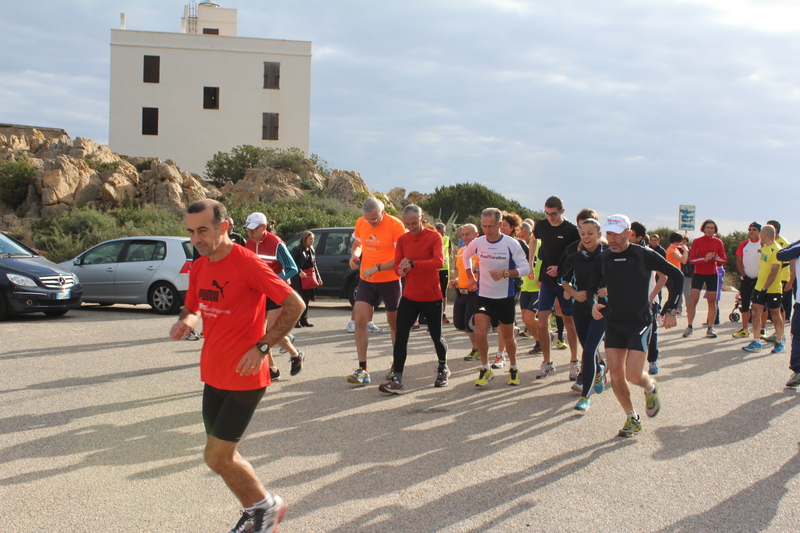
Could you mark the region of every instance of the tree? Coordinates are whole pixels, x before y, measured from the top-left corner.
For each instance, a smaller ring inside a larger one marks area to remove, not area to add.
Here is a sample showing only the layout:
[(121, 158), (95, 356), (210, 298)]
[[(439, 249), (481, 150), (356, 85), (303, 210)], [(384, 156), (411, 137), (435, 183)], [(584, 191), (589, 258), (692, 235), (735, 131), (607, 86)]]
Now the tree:
[(229, 181), (235, 183), (243, 178), (248, 169), (270, 167), (276, 169), (288, 169), (306, 179), (311, 172), (317, 172), (324, 177), (330, 177), (330, 171), (325, 160), (314, 154), (306, 158), (303, 151), (297, 148), (281, 149), (255, 147), (251, 145), (236, 146), (229, 152), (217, 152), (206, 164), (205, 177), (217, 187), (221, 187)]
[(28, 193), (28, 188), (34, 177), (36, 170), (34, 166), (27, 161), (12, 161), (4, 163), (0, 165), (0, 201), (9, 205), (15, 208), (24, 202)]
[(495, 191), (477, 183), (465, 183), (438, 187), (420, 206), (428, 213), (436, 217), (446, 220), (455, 216), (454, 220), (459, 223), (478, 222), (482, 211), (488, 207), (495, 207), (502, 210), (516, 213), (523, 218), (543, 219), (545, 214), (524, 207), (516, 201), (508, 199)]

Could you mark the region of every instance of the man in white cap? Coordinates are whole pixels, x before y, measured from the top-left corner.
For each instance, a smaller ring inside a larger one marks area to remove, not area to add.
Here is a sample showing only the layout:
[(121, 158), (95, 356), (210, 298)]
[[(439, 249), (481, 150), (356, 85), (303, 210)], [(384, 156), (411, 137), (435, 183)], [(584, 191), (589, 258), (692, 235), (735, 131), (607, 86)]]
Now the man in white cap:
[[(274, 221), (269, 221), (263, 212), (254, 212), (248, 216), (244, 226), (249, 236), (245, 246), (257, 255), (282, 279), (287, 282), (299, 272), (295, 262), (282, 239), (273, 233)], [(304, 354), (296, 349), (292, 343), (294, 337), (290, 335), (282, 338), (276, 343), (290, 355), (291, 367), (290, 373), (293, 377), (301, 371), (304, 359)], [(275, 324), (282, 312), (281, 306), (267, 297), (266, 304), (267, 313), (265, 320), (265, 330), (269, 328), (269, 324)], [(280, 379), (280, 372), (275, 364), (270, 350), (268, 356), (271, 378), (275, 380)]]
[[(683, 277), (681, 271), (651, 249), (630, 243), (631, 225), (628, 216), (616, 214), (608, 217), (604, 229), (609, 246), (596, 260), (587, 295), (594, 303), (592, 311), (593, 317), (598, 320), (606, 317), (605, 341), (606, 355), (613, 384), (614, 393), (627, 415), (626, 423), (618, 435), (624, 437), (632, 437), (642, 429), (641, 420), (634, 410), (628, 381), (641, 387), (645, 390), (647, 416), (653, 417), (657, 415), (661, 405), (656, 380), (645, 371), (646, 354), (653, 323), (650, 286), (651, 271), (663, 273), (667, 277), (652, 290), (659, 291), (664, 282), (668, 283), (669, 294), (662, 309), (665, 330), (675, 326), (678, 301), (682, 291)], [(609, 293), (605, 302), (598, 298), (597, 292), (603, 281)]]

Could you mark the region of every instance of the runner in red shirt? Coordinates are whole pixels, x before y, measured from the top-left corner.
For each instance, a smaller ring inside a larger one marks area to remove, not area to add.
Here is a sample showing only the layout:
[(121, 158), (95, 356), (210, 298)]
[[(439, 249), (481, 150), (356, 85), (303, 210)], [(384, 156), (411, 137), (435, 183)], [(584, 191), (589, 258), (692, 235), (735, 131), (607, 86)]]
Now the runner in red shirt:
[[(304, 308), (303, 300), (254, 253), (241, 246), (234, 246), (227, 233), (227, 212), (224, 206), (215, 200), (205, 199), (192, 204), (187, 210), (186, 223), (192, 244), (201, 256), (193, 264), (184, 306), (177, 321), (170, 330), (172, 340), (179, 340), (192, 331), (202, 315), (205, 340), (200, 359), (201, 379), (205, 383), (202, 412), (207, 438), (204, 456), (208, 467), (222, 477), (244, 508), (241, 518), (232, 531), (239, 532), (247, 529), (257, 533), (274, 530), (283, 517), (287, 506), (281, 497), (267, 492), (257, 477), (251, 465), (240, 456), (236, 448), (270, 382), (268, 367), (263, 363), (270, 346), (292, 329)], [(280, 319), (264, 334), (265, 296), (280, 303), (284, 310)]]
[(683, 338), (694, 334), (693, 323), (701, 291), (705, 285), (707, 293), (706, 297), (708, 308), (706, 338), (718, 338), (713, 326), (717, 315), (717, 301), (718, 281), (717, 266), (726, 264), (727, 260), (723, 242), (718, 238), (714, 236), (718, 231), (716, 223), (710, 219), (703, 222), (701, 229), (704, 235), (693, 240), (690, 252), (689, 262), (694, 266), (690, 298), (687, 308), (688, 327), (683, 334)]
[(380, 391), (392, 394), (401, 394), (405, 392), (402, 379), (407, 353), (409, 335), (416, 318), (421, 314), (426, 317), (437, 317), (428, 321), (428, 329), (435, 348), (439, 364), (434, 386), (443, 387), (447, 385), (450, 372), (446, 362), (447, 344), (442, 335), (442, 322), (438, 317), (442, 316), (442, 293), (440, 283), (439, 270), (444, 264), (442, 239), (438, 232), (424, 227), (424, 217), (422, 211), (418, 206), (411, 204), (404, 208), (402, 215), (403, 224), (408, 231), (398, 238), (395, 251), (394, 269), (398, 276), (405, 277), (404, 291), (399, 303), (396, 322), (397, 326), (393, 355), (393, 368), (394, 374), (391, 380), (379, 387)]

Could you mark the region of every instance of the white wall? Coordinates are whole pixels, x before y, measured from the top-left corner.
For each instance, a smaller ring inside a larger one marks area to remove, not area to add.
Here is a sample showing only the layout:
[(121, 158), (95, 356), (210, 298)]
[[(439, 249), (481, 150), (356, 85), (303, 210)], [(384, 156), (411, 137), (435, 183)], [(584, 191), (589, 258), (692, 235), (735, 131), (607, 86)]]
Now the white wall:
[[(197, 6), (196, 31), (193, 33), (203, 34), (203, 28), (218, 28), (220, 36), (237, 36), (237, 9), (202, 6)], [(181, 22), (181, 32), (186, 33), (188, 28), (189, 6), (185, 6), (184, 11), (184, 16)]]
[[(279, 148), (297, 147), (309, 153), (311, 61), (311, 42), (188, 34), (111, 30), (111, 72), (109, 145), (113, 151), (125, 155), (174, 159), (183, 169), (203, 175), (206, 162), (218, 151), (225, 151), (242, 144)], [(279, 141), (261, 140), (262, 112), (276, 112), (280, 114)], [(143, 83), (143, 55), (160, 55), (160, 84)], [(159, 107), (159, 131), (157, 136), (142, 135), (142, 107)], [(263, 65), (265, 61), (281, 63), (280, 90), (263, 89)], [(203, 86), (220, 87), (219, 110), (203, 110)]]

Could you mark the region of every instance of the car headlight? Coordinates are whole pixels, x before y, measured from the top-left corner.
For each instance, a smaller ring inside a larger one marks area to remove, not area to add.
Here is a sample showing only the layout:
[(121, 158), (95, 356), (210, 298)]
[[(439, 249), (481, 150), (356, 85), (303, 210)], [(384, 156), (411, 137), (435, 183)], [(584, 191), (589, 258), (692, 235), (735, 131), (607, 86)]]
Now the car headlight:
[(35, 287), (37, 286), (36, 282), (32, 279), (27, 277), (22, 276), (13, 274), (7, 274), (7, 278), (13, 283), (19, 286), (26, 287)]
[(76, 274), (72, 273), (72, 275), (74, 279), (74, 284), (76, 285), (80, 283), (78, 276)]

